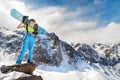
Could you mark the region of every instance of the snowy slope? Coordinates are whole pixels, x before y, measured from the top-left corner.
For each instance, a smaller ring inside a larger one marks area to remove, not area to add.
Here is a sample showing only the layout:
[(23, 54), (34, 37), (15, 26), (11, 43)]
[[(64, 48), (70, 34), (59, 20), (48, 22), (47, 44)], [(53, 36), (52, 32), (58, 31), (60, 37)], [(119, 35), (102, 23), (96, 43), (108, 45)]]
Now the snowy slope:
[[(97, 59), (95, 58), (100, 58), (100, 54), (99, 56), (98, 54), (103, 51), (97, 46), (97, 48), (93, 48), (92, 46), (84, 46), (84, 48), (79, 46), (75, 47), (75, 49), (65, 42), (60, 40), (54, 33), (50, 33), (49, 35), (41, 35), (37, 36), (35, 44), (35, 46), (33, 58), (34, 62), (38, 64), (37, 68), (36, 69), (33, 74), (42, 76), (44, 80), (54, 80), (52, 79), (61, 80), (120, 80), (120, 66), (118, 62), (117, 65), (111, 66), (105, 66), (100, 63), (94, 63), (91, 65), (88, 63), (86, 63), (86, 59), (83, 53), (85, 53), (84, 50), (89, 52), (89, 51), (93, 53), (94, 52), (92, 59), (93, 61), (95, 60), (97, 61), (101, 59)], [(17, 31), (10, 31), (2, 28), (2, 30), (0, 29), (0, 52), (0, 67), (5, 64), (6, 65), (16, 64), (15, 63), (16, 59), (19, 53), (21, 43), (24, 33), (25, 32), (16, 30)], [(0, 80), (12, 80), (19, 77), (26, 76), (30, 76), (28, 75), (23, 73), (17, 72), (13, 72), (6, 74), (2, 74), (0, 71)], [(119, 48), (117, 47), (113, 47), (118, 50), (118, 54), (119, 52)], [(26, 61), (26, 59), (24, 59), (23, 62), (24, 64)], [(118, 55), (117, 58), (118, 60)], [(104, 54), (103, 52), (102, 54)], [(115, 55), (114, 57), (116, 57)], [(94, 50), (91, 50), (92, 49)], [(77, 51), (78, 50), (80, 51)]]
[[(67, 64), (63, 64), (59, 67), (54, 66), (50, 66), (46, 64), (39, 65), (34, 72), (35, 75), (40, 75), (42, 76), (44, 80), (51, 80), (55, 79), (60, 80), (117, 80), (119, 79), (114, 79), (114, 76), (113, 79), (109, 79), (109, 77), (105, 75), (104, 76), (104, 72), (103, 69), (97, 69), (96, 67), (94, 70), (94, 67), (90, 67), (88, 64), (83, 61), (81, 61), (81, 64), (77, 64), (77, 68), (78, 66), (77, 70), (73, 65)], [(13, 73), (4, 74), (0, 73), (0, 80), (11, 80), (19, 77), (30, 76), (28, 75), (23, 73), (17, 72), (11, 72)], [(2, 61), (1, 60), (0, 65), (7, 64), (14, 64), (15, 60), (10, 60), (10, 57), (9, 59), (9, 61)], [(6, 57), (8, 57), (10, 56), (6, 55)], [(99, 73), (98, 71), (99, 70)], [(14, 76), (15, 75), (17, 76)]]

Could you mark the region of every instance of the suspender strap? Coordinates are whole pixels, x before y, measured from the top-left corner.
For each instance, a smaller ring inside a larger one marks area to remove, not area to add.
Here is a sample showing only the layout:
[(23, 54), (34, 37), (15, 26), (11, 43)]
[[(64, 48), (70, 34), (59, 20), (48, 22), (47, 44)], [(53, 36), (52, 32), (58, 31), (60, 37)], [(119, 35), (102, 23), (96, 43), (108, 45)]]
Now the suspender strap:
[(28, 34), (28, 24), (26, 24), (26, 30)]

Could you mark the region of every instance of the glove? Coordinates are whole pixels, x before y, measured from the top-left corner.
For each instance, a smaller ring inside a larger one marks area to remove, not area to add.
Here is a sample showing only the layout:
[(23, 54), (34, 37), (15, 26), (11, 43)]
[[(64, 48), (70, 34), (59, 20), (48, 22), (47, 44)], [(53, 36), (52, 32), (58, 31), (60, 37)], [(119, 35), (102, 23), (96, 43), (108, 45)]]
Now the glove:
[(28, 16), (23, 16), (22, 21), (22, 23), (26, 23), (27, 25), (28, 21)]
[(34, 32), (33, 32), (35, 35), (38, 34), (38, 24), (35, 24), (33, 28), (34, 28)]

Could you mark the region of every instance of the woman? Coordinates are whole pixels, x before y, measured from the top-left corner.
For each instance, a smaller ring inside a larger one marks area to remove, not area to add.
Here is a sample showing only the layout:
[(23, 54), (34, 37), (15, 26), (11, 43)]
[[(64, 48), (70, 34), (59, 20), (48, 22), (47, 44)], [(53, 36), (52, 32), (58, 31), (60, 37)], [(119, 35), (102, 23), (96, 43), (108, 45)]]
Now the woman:
[(26, 51), (28, 48), (28, 63), (31, 63), (32, 65), (32, 55), (34, 43), (34, 34), (33, 34), (35, 30), (34, 30), (33, 26), (34, 26), (36, 22), (35, 19), (30, 19), (27, 25), (24, 23), (20, 23), (17, 28), (20, 29), (21, 28), (25, 28), (26, 29), (26, 33), (24, 37), (21, 49), (20, 54), (18, 57), (17, 62), (16, 60), (16, 64), (21, 64), (21, 62)]

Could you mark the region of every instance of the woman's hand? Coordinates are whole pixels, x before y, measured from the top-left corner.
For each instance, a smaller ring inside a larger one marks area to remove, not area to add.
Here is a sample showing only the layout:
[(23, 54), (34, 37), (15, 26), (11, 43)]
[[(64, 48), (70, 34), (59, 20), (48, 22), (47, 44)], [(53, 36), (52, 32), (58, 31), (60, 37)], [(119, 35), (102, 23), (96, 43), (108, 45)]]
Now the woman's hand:
[(18, 29), (26, 27), (25, 26), (25, 24), (24, 23), (20, 23), (17, 27)]

